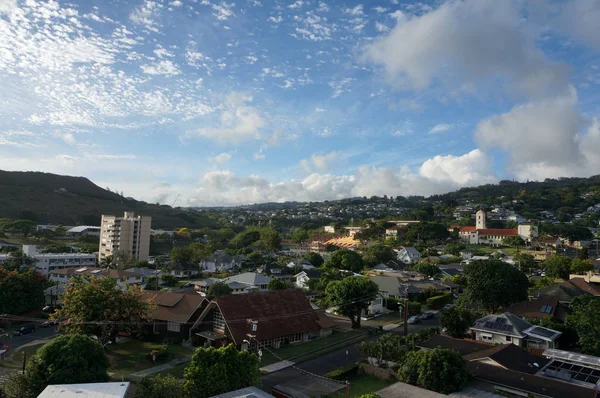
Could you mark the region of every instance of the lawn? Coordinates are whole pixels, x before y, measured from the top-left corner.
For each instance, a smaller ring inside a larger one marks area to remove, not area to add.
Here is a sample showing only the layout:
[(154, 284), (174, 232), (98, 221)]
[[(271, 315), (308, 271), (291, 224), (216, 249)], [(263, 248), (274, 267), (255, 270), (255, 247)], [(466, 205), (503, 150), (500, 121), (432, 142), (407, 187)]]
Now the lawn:
[(387, 314), (371, 319), (367, 321), (361, 321), (365, 324), (369, 324), (384, 325), (392, 323), (397, 323), (397, 324), (401, 323), (400, 314), (396, 312), (388, 314)]
[(364, 394), (373, 393), (382, 389), (394, 383), (394, 381), (392, 380), (381, 379), (377, 377), (370, 375), (363, 374), (363, 375), (351, 377), (349, 381), (350, 385), (349, 389), (351, 393), (348, 395), (352, 398), (359, 397)]
[[(364, 335), (364, 331), (352, 330), (348, 331), (336, 331), (330, 336), (326, 338), (311, 341), (306, 343), (286, 346), (272, 351), (279, 357), (285, 360), (290, 359), (294, 360), (294, 358), (306, 353), (306, 354), (296, 359), (308, 359), (312, 351), (341, 342), (341, 341)], [(266, 350), (263, 350), (263, 354), (260, 365), (261, 367), (269, 365), (280, 361), (281, 360)], [(328, 351), (324, 349), (317, 353), (320, 355)], [(338, 346), (331, 348), (333, 349), (338, 348)]]
[[(11, 368), (15, 368), (22, 369), (23, 353), (25, 353), (28, 362), (32, 355), (36, 353), (38, 349), (42, 347), (44, 343), (40, 344), (28, 346), (13, 352), (6, 358), (10, 358), (0, 362), (0, 366), (3, 366)], [(10, 351), (6, 353), (9, 354)]]
[(161, 372), (161, 374), (168, 374), (173, 376), (179, 379), (183, 379), (184, 377), (184, 370), (191, 364), (189, 363), (184, 363), (186, 364), (181, 364), (176, 366), (169, 370), (164, 372)]
[(136, 339), (132, 339), (120, 344), (106, 346), (106, 353), (109, 359), (111, 365), (109, 371), (117, 376), (123, 375), (127, 375), (155, 366), (165, 363), (174, 358), (179, 357), (191, 357), (193, 351), (180, 345), (167, 345), (167, 352), (170, 357), (161, 362), (153, 363), (146, 357), (152, 350), (159, 349), (164, 345), (158, 343), (141, 341)]

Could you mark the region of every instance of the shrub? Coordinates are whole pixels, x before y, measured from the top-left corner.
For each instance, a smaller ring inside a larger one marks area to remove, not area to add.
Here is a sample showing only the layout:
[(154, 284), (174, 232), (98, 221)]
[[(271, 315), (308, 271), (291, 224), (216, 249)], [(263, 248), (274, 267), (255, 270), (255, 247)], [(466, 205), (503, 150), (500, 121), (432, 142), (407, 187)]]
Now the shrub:
[(426, 305), (428, 308), (435, 309), (441, 309), (444, 305), (452, 303), (453, 298), (452, 293), (448, 292), (438, 296), (431, 297), (426, 300)]
[(333, 379), (338, 380), (346, 380), (350, 377), (356, 375), (358, 368), (358, 363), (354, 363), (344, 367), (330, 372), (322, 376)]

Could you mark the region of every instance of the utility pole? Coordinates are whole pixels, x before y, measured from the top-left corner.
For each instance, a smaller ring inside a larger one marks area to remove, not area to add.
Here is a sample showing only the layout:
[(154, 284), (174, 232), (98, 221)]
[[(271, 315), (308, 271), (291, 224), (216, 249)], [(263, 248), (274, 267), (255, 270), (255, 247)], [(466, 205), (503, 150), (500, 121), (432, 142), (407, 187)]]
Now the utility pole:
[(407, 336), (408, 334), (408, 322), (407, 324), (408, 316), (408, 284), (406, 284), (404, 294), (404, 335)]
[(22, 373), (24, 376), (25, 372), (26, 360), (27, 356), (26, 352), (24, 350), (23, 354), (23, 358)]
[(159, 290), (158, 275), (158, 262), (156, 258), (155, 257), (154, 263), (155, 261), (155, 288), (157, 292)]

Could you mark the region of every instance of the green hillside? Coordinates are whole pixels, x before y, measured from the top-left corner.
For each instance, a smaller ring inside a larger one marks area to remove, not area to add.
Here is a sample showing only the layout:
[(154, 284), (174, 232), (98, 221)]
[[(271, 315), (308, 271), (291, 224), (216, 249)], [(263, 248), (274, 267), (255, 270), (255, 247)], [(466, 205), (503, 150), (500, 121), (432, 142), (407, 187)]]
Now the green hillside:
[(96, 185), (85, 177), (78, 177), (64, 176), (54, 174), (37, 172), (9, 172), (0, 170), (0, 218), (21, 219), (29, 219), (39, 223), (71, 225), (99, 225), (101, 214), (121, 214), (125, 211), (132, 211), (138, 214), (152, 216), (152, 228), (196, 227), (213, 226), (217, 223), (203, 213), (175, 208), (165, 205), (150, 204), (134, 200), (129, 200)]

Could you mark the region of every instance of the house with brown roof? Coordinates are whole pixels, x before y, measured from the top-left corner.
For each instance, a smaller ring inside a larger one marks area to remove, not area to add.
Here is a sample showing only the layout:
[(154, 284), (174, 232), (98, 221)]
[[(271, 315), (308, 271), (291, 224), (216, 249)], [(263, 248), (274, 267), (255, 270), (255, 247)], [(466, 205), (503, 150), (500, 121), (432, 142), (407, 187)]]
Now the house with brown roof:
[(223, 346), (231, 343), (243, 348), (256, 346), (278, 348), (283, 345), (299, 343), (327, 336), (332, 333), (332, 329), (336, 326), (335, 322), (320, 310), (314, 310), (304, 293), (299, 289), (282, 290), (236, 295), (226, 295), (215, 298), (208, 304), (199, 317), (193, 328), (204, 346)]
[(143, 300), (155, 306), (149, 319), (151, 324), (147, 331), (156, 336), (161, 340), (165, 339), (185, 340), (190, 339), (192, 326), (198, 319), (203, 309), (209, 301), (196, 293), (177, 293), (161, 291), (143, 291)]
[(514, 304), (504, 309), (504, 311), (509, 312), (522, 318), (542, 320), (546, 318), (553, 317), (561, 321), (564, 321), (570, 312), (567, 305), (560, 303), (557, 297), (532, 297), (527, 300)]

